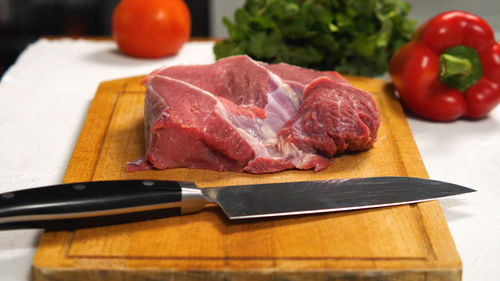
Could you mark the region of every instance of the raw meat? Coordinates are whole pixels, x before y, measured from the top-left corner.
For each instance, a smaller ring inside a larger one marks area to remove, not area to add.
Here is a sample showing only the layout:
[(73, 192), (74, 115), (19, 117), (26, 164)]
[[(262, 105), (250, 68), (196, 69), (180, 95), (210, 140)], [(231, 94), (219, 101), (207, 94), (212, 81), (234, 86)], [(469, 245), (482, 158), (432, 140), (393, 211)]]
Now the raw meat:
[(319, 171), (326, 169), (331, 163), (330, 157), (348, 151), (367, 150), (375, 141), (380, 121), (379, 114), (370, 94), (354, 87), (336, 72), (320, 72), (282, 63), (273, 65), (255, 61), (246, 56), (233, 56), (209, 65), (175, 66), (156, 70), (143, 80), (147, 88), (145, 103), (146, 152), (145, 159), (127, 164), (127, 172), (152, 168), (163, 169), (180, 167), (258, 173), (278, 172), (287, 169), (312, 169)]

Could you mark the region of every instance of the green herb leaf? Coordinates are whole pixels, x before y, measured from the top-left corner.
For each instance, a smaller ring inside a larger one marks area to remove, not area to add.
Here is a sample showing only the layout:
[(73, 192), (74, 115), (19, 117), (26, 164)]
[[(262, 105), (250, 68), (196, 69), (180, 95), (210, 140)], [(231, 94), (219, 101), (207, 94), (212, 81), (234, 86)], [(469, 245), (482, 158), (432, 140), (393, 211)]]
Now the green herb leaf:
[(239, 54), (246, 54), (256, 59), (272, 63), (283, 62), (321, 70), (336, 70), (343, 73), (372, 76), (383, 74), (387, 70), (388, 60), (397, 49), (410, 40), (414, 32), (416, 22), (408, 17), (411, 5), (401, 0), (247, 0), (243, 6), (235, 11), (233, 22), (224, 17), (223, 22), (228, 31), (229, 37), (213, 46), (216, 59)]

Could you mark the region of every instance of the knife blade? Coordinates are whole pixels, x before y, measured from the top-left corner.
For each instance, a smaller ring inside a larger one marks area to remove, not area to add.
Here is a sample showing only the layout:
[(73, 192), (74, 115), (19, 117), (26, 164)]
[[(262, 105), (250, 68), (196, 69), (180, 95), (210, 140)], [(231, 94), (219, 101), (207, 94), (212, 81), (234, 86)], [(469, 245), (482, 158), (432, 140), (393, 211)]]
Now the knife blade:
[(112, 224), (175, 215), (199, 212), (209, 203), (216, 203), (230, 219), (240, 219), (331, 212), (381, 207), (420, 202), (472, 192), (476, 190), (455, 184), (422, 178), (406, 177), (372, 177), (369, 178), (335, 179), (329, 180), (293, 182), (200, 188), (191, 182), (174, 181), (134, 180), (101, 181), (72, 183), (41, 187), (0, 194), (0, 224), (13, 225), (17, 227), (69, 228)]

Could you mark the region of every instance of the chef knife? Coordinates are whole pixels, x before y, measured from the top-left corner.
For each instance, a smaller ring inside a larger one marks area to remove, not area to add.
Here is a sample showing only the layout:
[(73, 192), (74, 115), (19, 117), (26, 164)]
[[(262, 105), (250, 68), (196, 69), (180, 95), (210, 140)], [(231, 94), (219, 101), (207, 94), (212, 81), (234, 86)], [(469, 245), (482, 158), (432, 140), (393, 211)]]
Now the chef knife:
[(0, 194), (0, 224), (53, 228), (66, 228), (102, 225), (155, 218), (167, 215), (179, 215), (201, 211), (208, 203), (218, 204), (230, 219), (241, 219), (341, 211), (371, 208), (413, 203), (476, 191), (456, 184), (427, 179), (407, 177), (372, 177), (368, 178), (336, 179), (330, 180), (274, 183), (218, 187), (200, 188), (193, 183), (177, 181), (131, 180), (103, 181), (71, 183), (35, 188)]

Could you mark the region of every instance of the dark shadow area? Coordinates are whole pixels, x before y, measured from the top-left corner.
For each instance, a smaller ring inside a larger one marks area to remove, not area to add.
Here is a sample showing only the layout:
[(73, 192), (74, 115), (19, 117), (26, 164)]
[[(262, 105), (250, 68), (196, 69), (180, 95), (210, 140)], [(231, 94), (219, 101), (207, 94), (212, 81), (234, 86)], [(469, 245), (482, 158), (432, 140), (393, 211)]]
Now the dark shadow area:
[(128, 56), (122, 53), (116, 48), (110, 48), (105, 50), (101, 50), (98, 52), (92, 53), (85, 57), (85, 60), (94, 63), (105, 65), (127, 66), (144, 65), (151, 65), (151, 69), (158, 65), (158, 60), (156, 59), (141, 58), (137, 57)]

